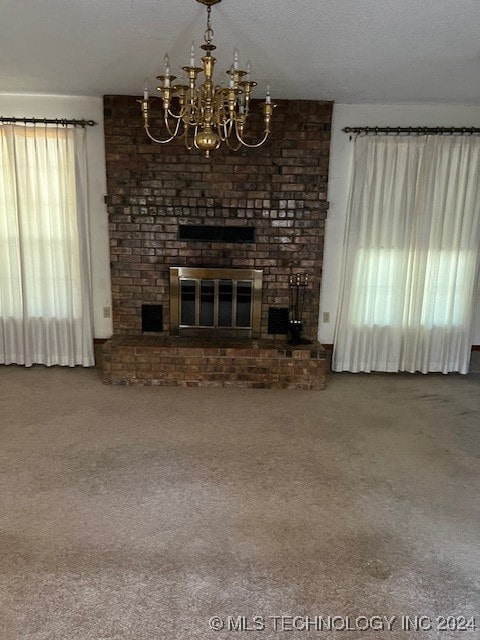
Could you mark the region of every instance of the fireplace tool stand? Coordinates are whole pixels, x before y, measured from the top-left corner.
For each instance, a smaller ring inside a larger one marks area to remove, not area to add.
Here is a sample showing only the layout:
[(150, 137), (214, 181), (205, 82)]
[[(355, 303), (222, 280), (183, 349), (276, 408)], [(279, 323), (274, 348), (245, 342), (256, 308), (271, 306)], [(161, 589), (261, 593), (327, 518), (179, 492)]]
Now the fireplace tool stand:
[(311, 344), (311, 341), (301, 337), (303, 328), (301, 320), (303, 313), (305, 298), (305, 292), (308, 286), (308, 273), (299, 273), (291, 275), (289, 281), (290, 303), (289, 336), (288, 344), (292, 345)]

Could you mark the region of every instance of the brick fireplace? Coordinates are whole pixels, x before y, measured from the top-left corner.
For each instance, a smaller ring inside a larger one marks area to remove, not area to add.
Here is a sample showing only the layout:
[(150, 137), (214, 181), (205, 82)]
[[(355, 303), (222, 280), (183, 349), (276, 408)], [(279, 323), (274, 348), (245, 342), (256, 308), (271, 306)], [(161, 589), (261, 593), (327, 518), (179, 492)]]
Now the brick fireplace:
[[(322, 387), (316, 376), (321, 367), (322, 349), (316, 342), (325, 222), (327, 210), (327, 187), (332, 103), (316, 101), (280, 101), (275, 113), (272, 137), (263, 147), (236, 152), (215, 151), (208, 160), (197, 152), (189, 152), (178, 142), (163, 146), (151, 143), (143, 132), (138, 102), (131, 96), (106, 96), (104, 101), (114, 336), (105, 346), (105, 381), (114, 383), (171, 384), (234, 384), (241, 386), (278, 386), (300, 388)], [(195, 343), (185, 343), (186, 336), (172, 337), (172, 319), (170, 278), (172, 267), (188, 268), (262, 271), (262, 282), (258, 335), (247, 342), (225, 343), (225, 336), (197, 336)], [(303, 320), (304, 334), (313, 344), (303, 347), (287, 346), (285, 334), (270, 333), (272, 312), (288, 309), (290, 301), (289, 281), (291, 274), (307, 271), (309, 280)], [(142, 311), (147, 307), (160, 309), (162, 321), (155, 333), (142, 331)], [(195, 349), (190, 373), (185, 359), (189, 348)], [(223, 362), (208, 363), (200, 361), (209, 349), (209, 359), (228, 358)], [(267, 371), (270, 364), (275, 371), (269, 381)]]

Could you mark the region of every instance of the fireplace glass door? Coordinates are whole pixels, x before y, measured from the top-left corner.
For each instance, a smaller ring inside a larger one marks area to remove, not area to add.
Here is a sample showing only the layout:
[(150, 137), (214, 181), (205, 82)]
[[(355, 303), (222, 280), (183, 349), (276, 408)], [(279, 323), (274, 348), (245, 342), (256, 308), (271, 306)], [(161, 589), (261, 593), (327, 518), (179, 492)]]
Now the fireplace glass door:
[(211, 333), (226, 333), (239, 336), (258, 336), (260, 331), (260, 314), (262, 270), (187, 268), (174, 267), (170, 269), (171, 299), (171, 324), (172, 334), (193, 332), (190, 330), (207, 330)]

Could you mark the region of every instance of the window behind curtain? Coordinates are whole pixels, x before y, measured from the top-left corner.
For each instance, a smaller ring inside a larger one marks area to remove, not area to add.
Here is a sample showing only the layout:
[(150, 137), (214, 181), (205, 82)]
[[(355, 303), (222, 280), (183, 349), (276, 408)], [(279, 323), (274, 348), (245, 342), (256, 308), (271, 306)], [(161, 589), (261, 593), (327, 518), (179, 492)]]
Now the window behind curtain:
[(87, 195), (85, 131), (67, 127), (1, 125), (0, 130), (0, 362), (30, 365), (34, 363), (73, 366), (77, 364), (90, 367), (94, 364), (93, 349)]
[[(354, 268), (354, 278), (351, 311), (351, 323), (358, 326), (373, 325), (384, 327), (399, 325), (412, 326), (418, 325), (417, 318), (409, 316), (405, 288), (409, 266), (408, 253), (397, 250), (358, 249)], [(419, 322), (421, 326), (461, 326), (465, 324), (472, 294), (471, 285), (474, 278), (477, 260), (476, 252), (472, 250), (465, 250), (458, 252), (443, 250), (426, 252), (423, 259), (426, 261), (425, 282), (421, 303), (421, 312)]]

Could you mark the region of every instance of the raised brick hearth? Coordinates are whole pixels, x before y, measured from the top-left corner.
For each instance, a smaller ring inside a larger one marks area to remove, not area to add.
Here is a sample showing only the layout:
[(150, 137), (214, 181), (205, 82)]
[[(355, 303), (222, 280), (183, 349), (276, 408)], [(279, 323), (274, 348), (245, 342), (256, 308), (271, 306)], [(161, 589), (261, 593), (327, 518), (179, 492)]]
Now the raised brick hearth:
[(103, 349), (104, 367), (104, 382), (108, 384), (129, 385), (135, 384), (150, 385), (200, 387), (231, 387), (303, 389), (323, 389), (325, 385), (325, 351), (318, 343), (305, 346), (291, 346), (268, 340), (221, 340), (182, 338), (119, 335), (106, 342)]
[[(269, 335), (269, 311), (289, 307), (289, 282), (291, 275), (300, 272), (310, 274), (303, 319), (304, 337), (314, 341), (317, 334), (325, 223), (327, 212), (327, 187), (332, 103), (318, 101), (279, 101), (274, 115), (271, 139), (261, 148), (233, 152), (218, 150), (208, 160), (198, 152), (188, 152), (180, 141), (163, 146), (150, 142), (143, 130), (139, 106), (134, 96), (105, 96), (105, 125), (114, 337), (106, 346), (105, 382), (121, 382), (121, 376), (113, 375), (115, 371), (125, 371), (124, 381), (163, 384), (237, 383), (241, 386), (278, 386), (300, 388), (323, 388), (317, 374), (320, 363), (318, 345), (293, 349), (286, 344), (286, 335)], [(189, 267), (262, 270), (263, 276), (259, 337), (263, 342), (232, 346), (208, 346), (213, 352), (198, 353), (208, 348), (200, 342), (179, 347), (170, 334), (170, 267)], [(142, 334), (142, 305), (162, 305), (163, 329), (158, 337)], [(221, 228), (248, 228), (241, 242), (228, 241), (239, 233), (222, 233)], [(192, 237), (192, 226), (218, 228), (211, 235), (202, 230), (201, 240)], [(193, 349), (181, 354), (174, 349)]]

